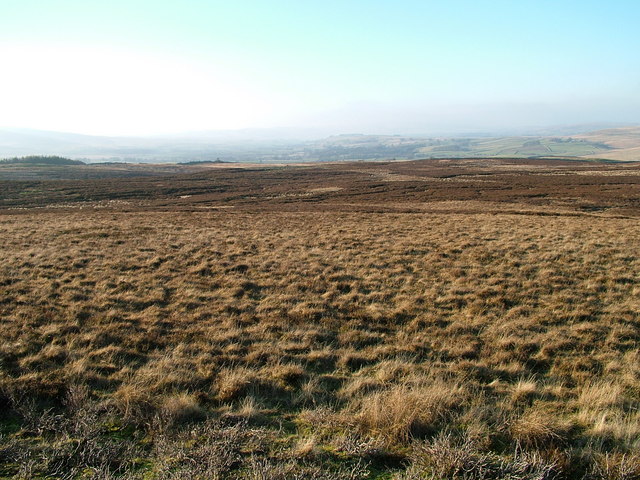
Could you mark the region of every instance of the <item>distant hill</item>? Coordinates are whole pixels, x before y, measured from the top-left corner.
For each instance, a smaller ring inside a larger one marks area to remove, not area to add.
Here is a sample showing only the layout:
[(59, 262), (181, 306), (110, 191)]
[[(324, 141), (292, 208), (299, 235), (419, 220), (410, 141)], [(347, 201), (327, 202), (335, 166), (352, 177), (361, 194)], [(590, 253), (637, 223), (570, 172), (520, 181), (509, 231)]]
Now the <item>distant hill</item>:
[[(508, 135), (430, 136), (375, 135), (352, 133), (313, 139), (267, 139), (264, 132), (253, 131), (208, 132), (150, 137), (105, 137), (33, 130), (0, 128), (0, 157), (9, 157), (38, 156), (39, 161), (21, 160), (17, 163), (43, 165), (43, 158), (81, 159), (86, 162), (173, 163), (195, 162), (274, 163), (325, 162), (371, 160), (409, 160), (427, 158), (494, 158), (507, 157), (528, 158), (553, 157), (598, 158), (615, 160), (640, 161), (640, 127), (627, 127), (591, 131), (559, 129), (553, 134)], [(44, 165), (64, 165), (58, 159), (44, 161)]]
[(0, 164), (9, 165), (16, 165), (35, 166), (39, 165), (54, 166), (77, 165), (85, 165), (85, 163), (81, 161), (58, 156), (27, 156), (18, 158), (18, 157), (0, 160)]
[[(640, 161), (640, 126), (625, 127), (600, 130), (586, 133), (574, 136), (574, 138), (579, 138), (591, 142), (595, 142), (605, 144), (613, 149), (606, 154), (606, 158), (617, 160), (634, 161)], [(598, 155), (588, 155), (593, 158), (598, 157)]]

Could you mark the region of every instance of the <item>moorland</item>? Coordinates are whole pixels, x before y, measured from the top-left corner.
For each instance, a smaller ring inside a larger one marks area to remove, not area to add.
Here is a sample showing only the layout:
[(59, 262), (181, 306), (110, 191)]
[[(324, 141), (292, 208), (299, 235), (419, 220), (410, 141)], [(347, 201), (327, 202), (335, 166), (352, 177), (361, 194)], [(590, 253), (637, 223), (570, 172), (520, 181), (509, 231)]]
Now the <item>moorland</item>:
[(0, 197), (0, 472), (1, 478), (252, 479), (640, 479), (640, 258), (640, 164), (564, 159), (485, 159), (481, 158), (285, 166), (196, 164), (155, 166), (129, 165), (1, 166)]

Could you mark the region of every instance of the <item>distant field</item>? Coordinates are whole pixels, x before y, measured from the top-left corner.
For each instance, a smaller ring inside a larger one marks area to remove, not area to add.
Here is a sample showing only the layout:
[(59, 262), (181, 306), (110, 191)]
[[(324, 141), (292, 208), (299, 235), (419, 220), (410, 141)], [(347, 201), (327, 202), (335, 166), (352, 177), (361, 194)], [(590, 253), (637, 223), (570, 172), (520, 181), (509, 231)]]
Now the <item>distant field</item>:
[(640, 478), (640, 284), (640, 164), (560, 160), (470, 159), (274, 167), (138, 167), (84, 180), (70, 169), (61, 179), (0, 180), (0, 434), (0, 478), (151, 479), (546, 479), (622, 480)]
[(588, 155), (594, 155), (608, 158), (609, 148), (605, 145), (590, 141), (584, 140), (541, 137), (505, 137), (501, 138), (459, 140), (452, 140), (441, 145), (425, 147), (419, 151), (427, 157), (463, 157), (467, 156), (482, 157), (550, 157), (554, 156), (577, 157)]

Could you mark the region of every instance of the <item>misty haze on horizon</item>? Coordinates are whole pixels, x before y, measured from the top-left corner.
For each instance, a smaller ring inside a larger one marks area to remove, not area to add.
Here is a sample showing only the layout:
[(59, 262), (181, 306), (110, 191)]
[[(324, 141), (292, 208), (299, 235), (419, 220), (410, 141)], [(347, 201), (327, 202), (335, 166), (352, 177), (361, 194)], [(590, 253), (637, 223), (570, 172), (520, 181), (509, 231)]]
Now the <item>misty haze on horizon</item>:
[(322, 4), (278, 0), (153, 2), (149, 0), (100, 2), (73, 0), (53, 2), (26, 0), (0, 5), (0, 106), (0, 127), (114, 137), (221, 138), (225, 141), (307, 140), (340, 134), (438, 136), (519, 135), (580, 125), (611, 126), (640, 124), (640, 38), (637, 27), (640, 5), (633, 0), (544, 2), (475, 1), (431, 2), (412, 0), (385, 2), (327, 0)]
[(296, 123), (271, 126), (224, 129), (204, 128), (161, 130), (142, 133), (96, 133), (82, 129), (76, 130), (63, 130), (12, 124), (0, 125), (0, 130), (7, 132), (54, 136), (59, 134), (98, 138), (145, 139), (154, 141), (178, 139), (209, 143), (232, 143), (236, 141), (267, 142), (316, 140), (330, 136), (358, 134), (365, 135), (394, 135), (424, 137), (454, 137), (536, 135), (568, 135), (606, 128), (636, 125), (640, 124), (640, 104), (604, 103), (597, 106), (567, 103), (563, 105), (539, 104), (527, 104), (441, 105), (433, 107), (365, 103), (349, 104), (339, 109), (306, 116)]
[(493, 156), (530, 157), (543, 157), (554, 156), (640, 160), (640, 127), (601, 123), (592, 124), (501, 130), (458, 134), (448, 131), (446, 135), (419, 135), (340, 133), (318, 129), (247, 129), (232, 131), (214, 131), (184, 132), (180, 134), (130, 137), (93, 136), (73, 133), (16, 128), (0, 128), (0, 161), (10, 161), (19, 157), (55, 155), (90, 163), (113, 162), (147, 163), (219, 162), (280, 163), (355, 160), (374, 160)]

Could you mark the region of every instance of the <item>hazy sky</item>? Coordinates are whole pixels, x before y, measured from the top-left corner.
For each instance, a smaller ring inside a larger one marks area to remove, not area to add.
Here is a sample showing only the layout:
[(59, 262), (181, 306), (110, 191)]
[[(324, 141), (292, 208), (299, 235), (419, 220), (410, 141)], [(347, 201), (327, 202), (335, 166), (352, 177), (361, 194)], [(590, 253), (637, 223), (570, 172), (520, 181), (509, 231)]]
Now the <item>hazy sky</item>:
[(328, 127), (341, 131), (369, 133), (427, 133), (431, 130), (484, 129), (608, 121), (640, 123), (640, 4), (638, 0), (581, 1), (573, 0), (448, 1), (410, 0), (273, 1), (0, 0), (0, 125), (100, 134), (134, 134), (276, 126)]

